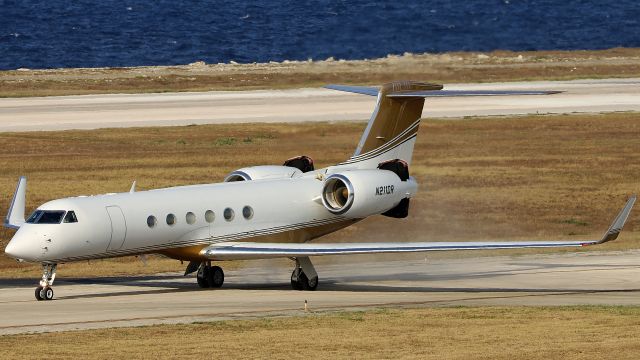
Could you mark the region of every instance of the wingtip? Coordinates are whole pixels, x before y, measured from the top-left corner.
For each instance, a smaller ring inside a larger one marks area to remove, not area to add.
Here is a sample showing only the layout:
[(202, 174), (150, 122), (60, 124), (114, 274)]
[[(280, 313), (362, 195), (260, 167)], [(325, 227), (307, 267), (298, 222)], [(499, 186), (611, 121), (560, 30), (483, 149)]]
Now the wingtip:
[(599, 244), (615, 240), (617, 239), (625, 224), (628, 218), (636, 200), (638, 195), (634, 194), (630, 196), (625, 205), (622, 209), (618, 214), (608, 229), (605, 233), (602, 238), (598, 243)]
[(26, 176), (20, 176), (15, 190), (7, 213), (3, 222), (3, 226), (9, 228), (16, 229), (20, 227), (25, 221), (25, 213), (26, 191)]

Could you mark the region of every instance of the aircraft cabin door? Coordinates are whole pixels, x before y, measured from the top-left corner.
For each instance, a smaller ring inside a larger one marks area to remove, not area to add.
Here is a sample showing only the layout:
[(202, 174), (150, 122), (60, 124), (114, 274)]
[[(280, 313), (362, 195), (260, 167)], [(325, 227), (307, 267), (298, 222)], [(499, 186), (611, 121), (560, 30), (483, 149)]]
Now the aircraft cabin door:
[(125, 218), (123, 213), (119, 206), (107, 206), (106, 209), (111, 222), (111, 239), (109, 244), (107, 250), (116, 250), (122, 248), (125, 240), (127, 231)]

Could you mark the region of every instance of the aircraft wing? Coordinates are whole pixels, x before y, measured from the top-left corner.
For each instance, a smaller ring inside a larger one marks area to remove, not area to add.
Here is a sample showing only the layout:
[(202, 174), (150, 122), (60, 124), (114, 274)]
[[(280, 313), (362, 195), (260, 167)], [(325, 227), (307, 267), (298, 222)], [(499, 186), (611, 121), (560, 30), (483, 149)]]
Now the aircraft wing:
[[(561, 91), (531, 90), (420, 90), (418, 91), (408, 91), (394, 92), (386, 95), (387, 97), (394, 98), (421, 97), (449, 97), (472, 96), (496, 96), (519, 95), (545, 95), (561, 93)], [(378, 96), (379, 89), (375, 87), (358, 86), (338, 85), (328, 85), (324, 88), (335, 90), (373, 96)]]
[(387, 253), (421, 252), (436, 251), (508, 249), (519, 248), (539, 248), (576, 247), (601, 244), (616, 239), (621, 231), (637, 198), (634, 194), (627, 202), (603, 236), (597, 240), (547, 241), (488, 241), (466, 242), (403, 242), (353, 243), (270, 243), (248, 242), (226, 242), (214, 244), (202, 250), (201, 254), (210, 259), (215, 260), (240, 259), (257, 259), (287, 257), (306, 257), (326, 255), (337, 255)]
[(13, 198), (7, 214), (4, 220), (3, 225), (4, 227), (14, 229), (18, 229), (25, 221), (26, 188), (27, 184), (27, 179), (23, 176), (19, 178)]

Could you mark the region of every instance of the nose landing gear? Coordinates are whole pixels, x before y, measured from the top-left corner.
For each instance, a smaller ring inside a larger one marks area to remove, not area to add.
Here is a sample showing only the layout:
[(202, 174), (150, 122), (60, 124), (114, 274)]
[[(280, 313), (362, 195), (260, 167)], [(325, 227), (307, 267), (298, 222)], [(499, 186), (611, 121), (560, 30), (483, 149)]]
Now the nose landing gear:
[(45, 300), (53, 300), (54, 294), (52, 287), (56, 274), (57, 264), (48, 264), (44, 263), (46, 264), (42, 264), (43, 274), (38, 287), (35, 290), (35, 297), (38, 301)]

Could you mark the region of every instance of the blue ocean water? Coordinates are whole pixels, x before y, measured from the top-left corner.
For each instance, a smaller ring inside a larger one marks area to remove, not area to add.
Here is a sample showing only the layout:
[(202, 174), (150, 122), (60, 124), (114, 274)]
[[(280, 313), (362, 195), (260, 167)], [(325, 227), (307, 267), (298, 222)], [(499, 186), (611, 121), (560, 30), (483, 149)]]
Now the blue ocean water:
[(559, 49), (597, 49), (615, 47), (640, 47), (640, 2), (636, 0), (601, 1), (597, 0), (533, 0), (423, 1), (415, 0), (393, 1), (348, 1), (344, 0), (256, 1), (104, 0), (100, 1), (78, 0), (69, 1), (49, 0), (0, 0), (0, 69), (156, 65), (185, 64), (200, 60), (210, 63), (235, 61), (240, 63), (334, 58), (339, 59), (356, 59), (380, 57), (407, 52), (440, 52), (466, 50), (487, 51), (498, 49), (522, 50)]

